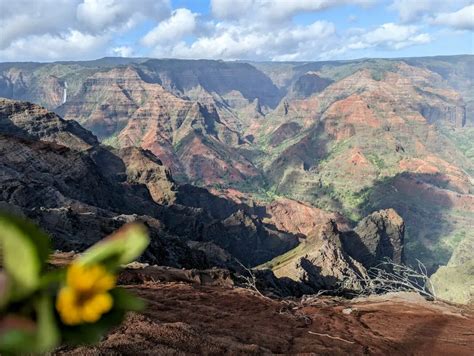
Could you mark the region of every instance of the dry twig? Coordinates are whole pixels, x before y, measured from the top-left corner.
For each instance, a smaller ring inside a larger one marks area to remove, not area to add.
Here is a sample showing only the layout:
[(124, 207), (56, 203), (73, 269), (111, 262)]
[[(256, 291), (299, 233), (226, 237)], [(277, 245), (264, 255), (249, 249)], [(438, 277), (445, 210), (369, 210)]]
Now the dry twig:
[(339, 340), (344, 342), (353, 344), (355, 343), (354, 341), (350, 341), (339, 337), (330, 335), (325, 333), (319, 333), (311, 331), (308, 331), (308, 333), (315, 335), (327, 337), (332, 339)]
[(367, 276), (359, 276), (364, 287), (358, 294), (363, 295), (382, 294), (392, 292), (408, 291), (415, 292), (427, 298), (436, 300), (436, 295), (434, 287), (431, 283), (426, 268), (422, 262), (417, 260), (418, 264), (417, 269), (404, 265), (397, 264), (389, 260), (383, 262), (379, 265), (370, 269)]

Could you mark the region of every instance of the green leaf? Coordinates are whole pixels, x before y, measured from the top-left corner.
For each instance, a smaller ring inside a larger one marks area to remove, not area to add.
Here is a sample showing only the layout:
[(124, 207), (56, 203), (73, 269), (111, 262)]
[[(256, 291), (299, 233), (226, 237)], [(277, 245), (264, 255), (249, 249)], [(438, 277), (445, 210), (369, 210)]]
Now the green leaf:
[(41, 289), (45, 289), (53, 287), (55, 287), (65, 280), (66, 276), (66, 272), (67, 273), (65, 269), (56, 269), (48, 271), (47, 271), (42, 274), (40, 280), (39, 288)]
[(32, 333), (24, 331), (17, 329), (13, 329), (0, 333), (0, 351), (2, 354), (7, 353), (31, 352), (30, 346), (34, 344), (34, 336)]
[(56, 323), (52, 300), (50, 296), (46, 295), (40, 295), (35, 302), (36, 322), (24, 317), (14, 315), (0, 321), (1, 330), (0, 335), (0, 352), (21, 353), (41, 353), (53, 350), (60, 343), (60, 334)]
[(36, 335), (35, 352), (45, 352), (51, 350), (59, 344), (60, 340), (60, 334), (56, 323), (52, 299), (46, 295), (42, 295), (37, 302), (36, 306), (37, 312), (37, 324), (38, 326)]
[(7, 274), (2, 270), (0, 270), (0, 310), (7, 304), (9, 297), (11, 288), (9, 278)]
[(44, 266), (49, 254), (49, 237), (41, 231), (34, 225), (28, 221), (16, 217), (5, 215), (0, 215), (0, 248), (3, 267), (7, 274), (11, 283), (11, 291), (10, 298), (13, 300), (18, 300), (35, 290), (39, 282), (40, 274)]
[(146, 304), (144, 300), (132, 294), (126, 290), (122, 288), (116, 288), (110, 292), (114, 300), (114, 308), (120, 309), (128, 311), (136, 311), (136, 312), (144, 310), (146, 306)]
[(141, 224), (136, 223), (132, 223), (124, 226), (116, 232), (97, 243), (84, 252), (84, 253), (78, 260), (79, 263), (86, 264), (102, 264), (111, 269), (116, 269), (125, 264), (132, 262), (141, 255), (148, 245), (149, 241), (148, 235), (145, 227)]

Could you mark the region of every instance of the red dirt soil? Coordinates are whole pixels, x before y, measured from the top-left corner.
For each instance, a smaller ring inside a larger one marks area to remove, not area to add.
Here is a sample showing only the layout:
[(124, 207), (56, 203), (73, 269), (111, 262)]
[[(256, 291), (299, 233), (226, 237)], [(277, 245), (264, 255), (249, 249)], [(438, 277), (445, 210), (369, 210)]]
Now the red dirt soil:
[(428, 302), (413, 294), (402, 294), (366, 298), (352, 301), (325, 297), (321, 297), (305, 302), (283, 302), (260, 297), (245, 289), (219, 286), (206, 286), (188, 283), (175, 283), (146, 282), (142, 284), (128, 287), (148, 302), (148, 309), (142, 314), (131, 314), (123, 325), (114, 330), (98, 346), (73, 349), (64, 348), (57, 350), (57, 354), (88, 355), (113, 354), (148, 354), (171, 355), (196, 354), (212, 355), (267, 354), (293, 354), (344, 355), (350, 354), (393, 355), (474, 355), (474, 310), (468, 307), (461, 308), (441, 303)]

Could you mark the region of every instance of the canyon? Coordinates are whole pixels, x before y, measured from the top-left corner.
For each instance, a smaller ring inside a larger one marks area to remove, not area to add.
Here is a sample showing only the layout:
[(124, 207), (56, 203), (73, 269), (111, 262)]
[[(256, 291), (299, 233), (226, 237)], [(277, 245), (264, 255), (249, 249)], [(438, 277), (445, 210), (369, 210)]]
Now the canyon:
[[(238, 261), (249, 267), (264, 266), (273, 274), (263, 276), (268, 281), (287, 281), (280, 285), (280, 293), (314, 291), (351, 279), (354, 271), (360, 274), (384, 258), (395, 255), (373, 253), (388, 241), (397, 242), (397, 261), (413, 264), (420, 259), (431, 274), (448, 262), (459, 244), (472, 238), (474, 219), (474, 153), (472, 145), (474, 134), (473, 56), (396, 59), (369, 59), (352, 61), (267, 63), (239, 62), (107, 58), (86, 62), (26, 63), (0, 63), (0, 71), (0, 110), (2, 207), (34, 219), (54, 237), (55, 249), (80, 251), (128, 221), (139, 219), (149, 226), (153, 242), (143, 258), (148, 263), (189, 268), (225, 267), (239, 269)], [(369, 252), (361, 255), (362, 244)]]

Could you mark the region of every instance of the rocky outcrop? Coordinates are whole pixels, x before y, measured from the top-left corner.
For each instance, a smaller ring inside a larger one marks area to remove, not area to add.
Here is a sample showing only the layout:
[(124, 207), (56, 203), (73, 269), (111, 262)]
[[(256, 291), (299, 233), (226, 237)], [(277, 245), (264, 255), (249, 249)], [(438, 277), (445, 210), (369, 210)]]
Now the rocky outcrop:
[(404, 264), (404, 237), (405, 227), (403, 219), (392, 209), (386, 210), (378, 211), (371, 214), (358, 223), (357, 227), (352, 231), (342, 234), (342, 244), (345, 251), (368, 269), (376, 266), (381, 263), (384, 259), (388, 259), (396, 264)]
[(466, 107), (461, 103), (456, 106), (452, 105), (448, 105), (439, 107), (433, 107), (425, 105), (420, 107), (420, 112), (422, 116), (426, 118), (429, 123), (434, 123), (442, 121), (448, 122), (457, 128), (461, 128), (465, 126), (466, 122)]
[(344, 251), (341, 244), (339, 233), (335, 224), (332, 221), (323, 227), (318, 241), (315, 243), (308, 241), (306, 243), (311, 244), (311, 250), (309, 251), (295, 263), (283, 270), (279, 269), (276, 273), (277, 276), (293, 277), (296, 276), (301, 283), (308, 285), (316, 290), (327, 290), (354, 291), (360, 290), (363, 286), (361, 279), (366, 276), (366, 272), (363, 266)]
[(279, 145), (284, 142), (284, 141), (293, 137), (298, 133), (299, 133), (301, 129), (301, 125), (295, 122), (289, 122), (283, 124), (276, 129), (271, 135), (270, 144), (275, 147)]
[(68, 121), (64, 120), (55, 114), (37, 105), (31, 103), (16, 101), (0, 98), (0, 132), (6, 134), (26, 139), (41, 140), (47, 142), (51, 142), (78, 150), (85, 150), (99, 144), (96, 137), (82, 127), (76, 121)]
[(362, 290), (364, 286), (364, 280), (368, 275), (368, 270), (389, 258), (398, 264), (403, 263), (404, 222), (393, 209), (389, 209), (376, 212), (363, 219), (354, 230), (341, 232), (338, 228), (335, 220), (328, 220), (323, 224), (318, 226), (313, 233), (294, 249), (261, 266), (272, 270), (274, 276), (268, 271), (258, 271), (264, 289), (268, 288), (277, 294), (285, 295), (289, 290), (297, 294), (304, 294), (310, 289), (313, 293), (322, 290), (338, 290), (342, 293)]
[(163, 165), (159, 159), (149, 151), (140, 149), (135, 147), (127, 147), (116, 151), (118, 156), (122, 159), (126, 167), (127, 182), (134, 184), (145, 184), (153, 199), (157, 203), (166, 205), (174, 203), (177, 189), (177, 186), (173, 180), (169, 168)]
[(287, 231), (298, 235), (310, 237), (317, 234), (321, 226), (331, 220), (335, 221), (339, 230), (344, 231), (349, 229), (349, 223), (342, 215), (336, 212), (328, 212), (303, 202), (284, 198), (279, 198), (258, 210), (263, 221), (275, 225), (276, 228), (282, 231)]

